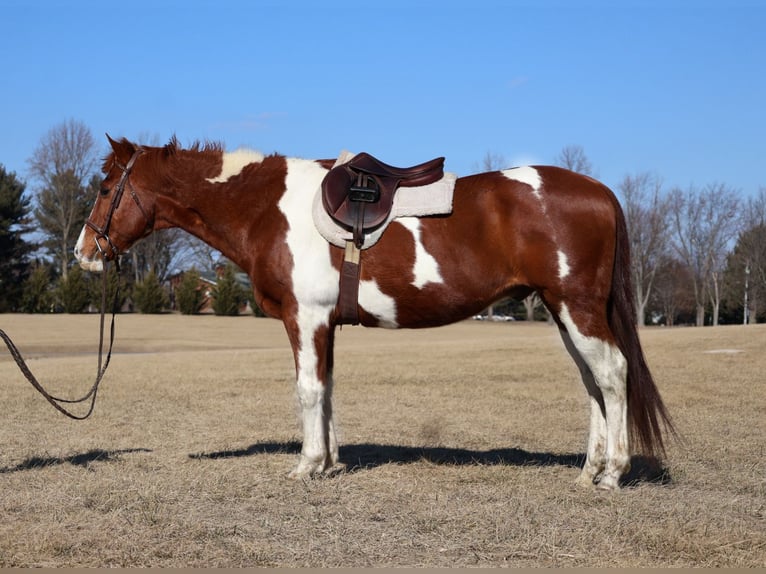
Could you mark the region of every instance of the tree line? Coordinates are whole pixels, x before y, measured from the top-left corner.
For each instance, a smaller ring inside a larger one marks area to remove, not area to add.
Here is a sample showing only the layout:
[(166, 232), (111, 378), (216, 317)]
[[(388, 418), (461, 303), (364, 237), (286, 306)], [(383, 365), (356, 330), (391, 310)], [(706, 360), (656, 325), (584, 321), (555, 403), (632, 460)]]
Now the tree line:
[[(639, 323), (686, 324), (752, 323), (766, 320), (766, 187), (748, 199), (725, 183), (713, 182), (703, 186), (666, 187), (659, 176), (648, 171), (626, 174), (615, 190), (623, 206), (629, 231), (632, 255), (632, 277), (636, 298), (636, 313)], [(84, 312), (98, 308), (101, 298), (101, 280), (81, 271), (73, 259), (73, 249), (101, 182), (99, 151), (90, 130), (81, 121), (69, 120), (53, 127), (40, 141), (28, 161), (30, 186), (0, 164), (0, 312)], [(221, 264), (218, 253), (180, 229), (157, 231), (135, 245), (121, 260), (120, 274), (110, 268), (108, 282), (112, 298), (119, 291), (122, 309), (150, 313), (172, 309), (187, 313), (197, 313), (207, 297), (201, 275), (217, 269), (215, 284), (208, 290), (214, 313), (236, 315), (247, 301), (256, 314), (260, 314), (250, 292), (236, 279), (238, 270), (230, 263)], [(565, 146), (553, 163), (592, 176), (594, 168), (580, 145)], [(546, 317), (539, 298), (534, 294), (522, 302), (503, 302), (493, 307), (529, 320)], [(483, 171), (508, 167), (501, 156), (488, 152), (479, 166)]]

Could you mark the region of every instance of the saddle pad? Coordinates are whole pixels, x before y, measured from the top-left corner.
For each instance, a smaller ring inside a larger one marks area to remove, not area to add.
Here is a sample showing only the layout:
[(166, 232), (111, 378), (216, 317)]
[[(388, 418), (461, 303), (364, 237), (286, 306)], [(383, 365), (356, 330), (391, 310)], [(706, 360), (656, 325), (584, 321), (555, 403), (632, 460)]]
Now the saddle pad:
[[(398, 188), (394, 197), (391, 213), (387, 219), (375, 230), (365, 235), (363, 250), (373, 246), (380, 238), (390, 222), (397, 218), (447, 214), (451, 213), (454, 187), (457, 176), (449, 172), (445, 172), (444, 177), (435, 183), (418, 187), (402, 187)], [(327, 213), (324, 208), (321, 195), (322, 191), (320, 186), (314, 195), (312, 213), (315, 226), (321, 235), (329, 242), (339, 247), (345, 247), (346, 241), (350, 241), (354, 238), (352, 232), (340, 227)], [(343, 150), (333, 167), (346, 163), (353, 158), (356, 154)]]

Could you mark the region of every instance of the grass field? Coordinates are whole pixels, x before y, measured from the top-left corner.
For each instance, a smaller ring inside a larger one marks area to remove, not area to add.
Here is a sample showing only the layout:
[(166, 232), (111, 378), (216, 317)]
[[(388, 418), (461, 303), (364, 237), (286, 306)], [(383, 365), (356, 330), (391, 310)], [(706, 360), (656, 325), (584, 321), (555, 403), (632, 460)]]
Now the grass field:
[[(574, 487), (586, 440), (588, 410), (585, 391), (555, 329), (545, 325), (468, 322), (433, 330), (395, 332), (346, 327), (337, 335), (335, 400), (343, 467), (329, 477), (297, 482), (285, 477), (297, 460), (301, 437), (293, 384), (293, 361), (282, 325), (270, 319), (119, 315), (115, 352), (92, 419), (72, 422), (53, 410), (26, 382), (7, 353), (0, 354), (0, 566), (634, 566), (766, 566), (766, 326), (642, 330), (647, 358), (684, 442), (672, 442), (661, 465), (635, 457), (629, 483), (619, 493), (607, 494)], [(38, 378), (54, 392), (74, 396), (87, 391), (96, 373), (97, 316), (0, 315), (0, 327), (13, 337)]]

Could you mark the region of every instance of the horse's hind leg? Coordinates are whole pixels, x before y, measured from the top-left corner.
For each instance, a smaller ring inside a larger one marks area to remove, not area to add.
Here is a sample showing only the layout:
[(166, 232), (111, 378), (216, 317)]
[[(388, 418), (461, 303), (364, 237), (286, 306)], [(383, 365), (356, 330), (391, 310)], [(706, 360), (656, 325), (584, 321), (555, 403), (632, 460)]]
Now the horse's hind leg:
[[(601, 306), (593, 303), (591, 309), (569, 309), (565, 303), (560, 303), (556, 314), (562, 327), (562, 334), (565, 344), (577, 363), (591, 399), (591, 425), (586, 463), (578, 480), (579, 484), (591, 484), (600, 471), (599, 488), (611, 490), (619, 487), (619, 478), (630, 469), (627, 410), (627, 361), (614, 342)], [(578, 320), (578, 312), (588, 319)]]
[(590, 399), (590, 426), (585, 463), (576, 483), (583, 486), (592, 486), (596, 478), (604, 469), (606, 465), (606, 420), (604, 416), (604, 404), (602, 394), (596, 383), (592, 372), (573, 343), (569, 333), (561, 327), (560, 333), (566, 348), (576, 364), (579, 370)]

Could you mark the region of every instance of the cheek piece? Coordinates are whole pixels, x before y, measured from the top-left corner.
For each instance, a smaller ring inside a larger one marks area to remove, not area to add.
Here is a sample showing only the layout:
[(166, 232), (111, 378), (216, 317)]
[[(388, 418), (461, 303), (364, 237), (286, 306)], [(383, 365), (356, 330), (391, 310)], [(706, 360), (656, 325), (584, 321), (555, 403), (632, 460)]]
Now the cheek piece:
[(110, 227), (114, 214), (119, 206), (126, 187), (127, 187), (132, 197), (145, 219), (147, 229), (150, 227), (151, 223), (146, 211), (142, 205), (129, 179), (130, 174), (137, 159), (144, 152), (144, 148), (138, 147), (125, 166), (118, 164), (116, 165), (122, 170), (122, 174), (118, 183), (114, 190), (111, 202), (103, 226), (99, 226), (88, 218), (84, 224), (95, 232), (95, 241), (97, 249), (104, 261), (110, 257), (105, 248), (102, 248), (100, 240), (105, 240), (108, 249), (111, 253), (111, 258), (117, 259), (119, 252), (109, 236)]

